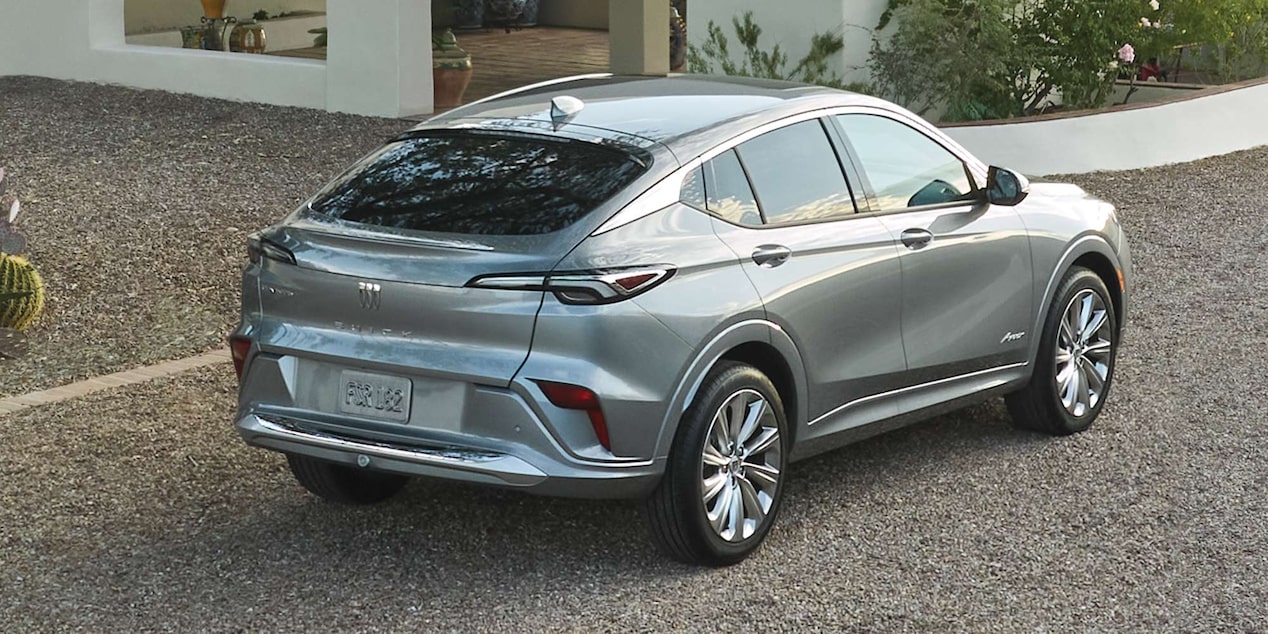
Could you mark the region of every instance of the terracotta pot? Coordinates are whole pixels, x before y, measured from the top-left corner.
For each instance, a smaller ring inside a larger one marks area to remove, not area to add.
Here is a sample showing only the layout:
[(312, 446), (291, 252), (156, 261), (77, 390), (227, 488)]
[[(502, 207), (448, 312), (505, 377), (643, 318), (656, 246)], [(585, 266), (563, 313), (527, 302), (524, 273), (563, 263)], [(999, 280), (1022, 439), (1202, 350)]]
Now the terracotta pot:
[(230, 34), (229, 41), (230, 51), (235, 52), (261, 54), (265, 52), (266, 44), (266, 34), (262, 25), (255, 23), (240, 23), (235, 25)]
[(433, 77), (434, 107), (438, 109), (461, 106), (463, 96), (471, 80), (472, 74), (471, 56), (458, 45), (452, 30), (446, 30), (433, 36)]
[(433, 69), (434, 107), (438, 109), (447, 108), (454, 108), (462, 105), (464, 93), (470, 83), (473, 72), (471, 68), (462, 69), (442, 68)]
[(218, 19), (223, 17), (226, 0), (201, 0), (201, 2), (204, 12), (205, 17)]

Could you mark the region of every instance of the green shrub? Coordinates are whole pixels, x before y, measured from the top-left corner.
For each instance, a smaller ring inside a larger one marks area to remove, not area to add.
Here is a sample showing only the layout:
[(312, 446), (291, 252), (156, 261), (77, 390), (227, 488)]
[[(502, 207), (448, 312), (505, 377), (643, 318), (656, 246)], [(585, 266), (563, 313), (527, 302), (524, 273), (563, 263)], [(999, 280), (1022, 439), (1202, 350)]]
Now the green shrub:
[(743, 49), (738, 62), (733, 58), (729, 40), (721, 28), (712, 21), (707, 24), (708, 39), (699, 47), (689, 43), (687, 59), (689, 73), (715, 74), (795, 81), (866, 92), (867, 86), (860, 84), (844, 84), (839, 74), (831, 69), (831, 59), (844, 48), (844, 39), (841, 33), (817, 33), (811, 36), (809, 52), (797, 62), (791, 71), (787, 70), (788, 57), (777, 43), (769, 52), (762, 50), (759, 44), (762, 30), (753, 19), (751, 10), (732, 20), (736, 38)]
[(1220, 81), (1234, 81), (1262, 73), (1264, 65), (1268, 63), (1268, 0), (1168, 0), (1163, 6), (1167, 21), (1173, 25), (1166, 33), (1168, 46), (1197, 44), (1206, 47), (1211, 54), (1201, 70), (1209, 70)]
[(1147, 0), (891, 0), (875, 36), (869, 62), (879, 93), (919, 112), (945, 108), (944, 120), (960, 120), (1028, 115), (1044, 111), (1058, 100), (1067, 108), (1091, 108), (1104, 106), (1118, 78), (1136, 75), (1135, 65), (1121, 69), (1114, 53), (1127, 43), (1136, 50), (1136, 64), (1154, 57), (1166, 62), (1174, 61), (1178, 44), (1200, 44), (1215, 53), (1215, 75), (1226, 82), (1259, 72), (1268, 60), (1268, 0), (1158, 0), (1157, 9)]

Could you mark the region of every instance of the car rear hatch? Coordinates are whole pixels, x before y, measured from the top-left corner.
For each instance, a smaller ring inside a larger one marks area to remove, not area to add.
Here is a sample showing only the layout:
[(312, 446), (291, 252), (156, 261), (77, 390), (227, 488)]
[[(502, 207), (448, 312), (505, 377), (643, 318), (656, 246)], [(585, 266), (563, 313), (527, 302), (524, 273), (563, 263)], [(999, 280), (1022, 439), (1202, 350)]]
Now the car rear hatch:
[(262, 233), (259, 279), (260, 309), (253, 335), (262, 351), (329, 367), (299, 372), (324, 390), (346, 390), (348, 373), (359, 371), (506, 387), (529, 353), (535, 317), (542, 301), (542, 291), (475, 288), (466, 285), (477, 277), (549, 270), (591, 230), (587, 217), (613, 202), (612, 198), (646, 170), (646, 162), (633, 154), (588, 142), (509, 133), (427, 131), (397, 140), (359, 162), (280, 225)]

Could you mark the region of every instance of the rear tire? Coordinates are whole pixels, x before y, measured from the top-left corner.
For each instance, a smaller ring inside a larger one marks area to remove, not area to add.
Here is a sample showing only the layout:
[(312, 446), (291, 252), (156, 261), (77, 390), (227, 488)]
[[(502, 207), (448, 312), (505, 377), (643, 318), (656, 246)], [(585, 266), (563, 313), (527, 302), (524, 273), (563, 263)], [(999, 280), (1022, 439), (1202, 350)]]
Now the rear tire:
[(1103, 281), (1093, 271), (1076, 266), (1065, 275), (1048, 310), (1032, 377), (1027, 387), (1004, 397), (1015, 427), (1053, 435), (1068, 435), (1086, 430), (1098, 416), (1109, 394), (1118, 347), (1119, 331), (1111, 297)]
[(294, 477), (308, 491), (330, 502), (349, 505), (369, 505), (388, 499), (400, 491), (410, 479), (406, 476), (356, 469), (298, 454), (286, 454), (287, 460)]
[(654, 543), (670, 557), (688, 564), (718, 566), (736, 564), (757, 549), (770, 531), (780, 508), (788, 450), (788, 428), (781, 398), (769, 379), (754, 367), (726, 361), (711, 370), (679, 424), (663, 478), (644, 505)]

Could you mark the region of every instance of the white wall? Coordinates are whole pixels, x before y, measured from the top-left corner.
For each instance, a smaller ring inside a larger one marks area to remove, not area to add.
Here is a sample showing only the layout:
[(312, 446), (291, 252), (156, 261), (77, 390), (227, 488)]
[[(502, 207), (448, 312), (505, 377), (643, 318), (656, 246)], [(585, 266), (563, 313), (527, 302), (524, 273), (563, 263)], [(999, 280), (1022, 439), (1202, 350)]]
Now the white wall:
[(1268, 117), (1260, 116), (1268, 105), (1268, 82), (1177, 102), (1051, 120), (944, 128), (945, 132), (984, 161), (1032, 175), (1070, 174), (1104, 170), (1134, 169), (1195, 160), (1268, 144)]
[(108, 83), (239, 100), (324, 109), (368, 115), (393, 117), (431, 112), (432, 99), (430, 38), (416, 35), (431, 33), (430, 0), (329, 0), (328, 17), (331, 33), (328, 61), (126, 45), (124, 33), (125, 0), (0, 0), (0, 75), (30, 75)]
[[(200, 2), (196, 0), (126, 0), (124, 16), (126, 33), (130, 34), (172, 29), (188, 25), (198, 24), (203, 13)], [(327, 0), (227, 0), (225, 14), (247, 19), (257, 11), (263, 9), (273, 14), (285, 11), (303, 10), (325, 12)], [(46, 0), (26, 0), (30, 2), (42, 2)]]
[(732, 19), (751, 9), (755, 23), (764, 31), (758, 45), (767, 53), (777, 44), (789, 56), (788, 71), (808, 52), (811, 36), (816, 33), (840, 32), (844, 39), (845, 47), (837, 57), (836, 70), (846, 82), (866, 80), (869, 76), (866, 66), (872, 39), (872, 32), (887, 4), (884, 0), (688, 0), (688, 40), (697, 47), (707, 40), (707, 25), (710, 20), (721, 26), (736, 60), (743, 50), (736, 41)]

